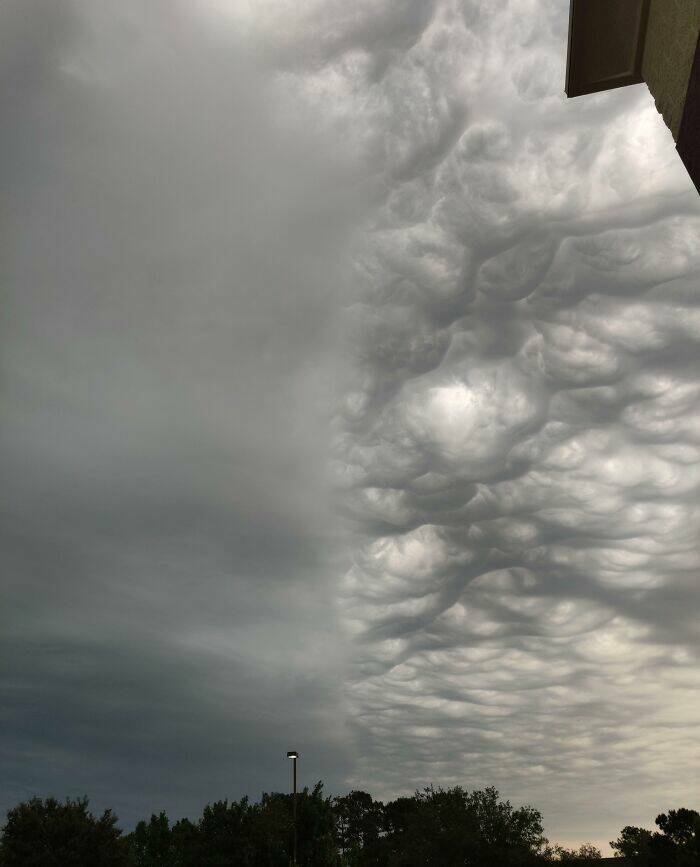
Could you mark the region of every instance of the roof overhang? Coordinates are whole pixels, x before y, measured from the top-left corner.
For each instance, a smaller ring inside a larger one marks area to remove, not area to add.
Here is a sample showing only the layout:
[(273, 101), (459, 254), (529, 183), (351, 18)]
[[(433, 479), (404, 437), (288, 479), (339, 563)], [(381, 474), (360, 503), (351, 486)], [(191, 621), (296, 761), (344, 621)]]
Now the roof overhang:
[(700, 35), (697, 42), (685, 99), (683, 114), (678, 135), (677, 150), (688, 171), (688, 172), (700, 194)]
[(641, 68), (649, 6), (649, 0), (570, 0), (569, 28), (565, 90), (568, 98), (643, 82)]

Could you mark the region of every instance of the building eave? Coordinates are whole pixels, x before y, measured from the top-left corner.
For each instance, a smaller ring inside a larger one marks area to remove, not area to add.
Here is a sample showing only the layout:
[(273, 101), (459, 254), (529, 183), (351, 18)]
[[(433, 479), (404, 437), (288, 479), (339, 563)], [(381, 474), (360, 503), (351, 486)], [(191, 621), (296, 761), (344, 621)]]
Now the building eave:
[(649, 0), (570, 0), (565, 92), (569, 98), (644, 82), (641, 69), (649, 7)]
[(696, 188), (700, 194), (700, 36), (696, 43), (696, 48), (685, 100), (683, 114), (680, 126), (676, 148)]

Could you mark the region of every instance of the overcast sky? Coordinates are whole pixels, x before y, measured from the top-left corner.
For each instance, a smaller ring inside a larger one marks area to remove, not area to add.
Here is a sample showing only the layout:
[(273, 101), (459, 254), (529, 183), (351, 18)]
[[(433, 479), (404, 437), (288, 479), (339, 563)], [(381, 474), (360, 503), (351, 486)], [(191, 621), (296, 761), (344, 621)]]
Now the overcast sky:
[(385, 799), (427, 784), (497, 787), (509, 799), (541, 808), (550, 839), (570, 843), (610, 841), (624, 824), (650, 824), (661, 809), (698, 805), (700, 487), (700, 200), (644, 85), (567, 101), (563, 93), (568, 3), (560, 0), (76, 0), (7, 0), (0, 9), (0, 172), (2, 181), (0, 387), (3, 810), (32, 795), (89, 795), (95, 809), (113, 805), (125, 828), (154, 811), (195, 816), (207, 801), (289, 787), (285, 750), (299, 748), (301, 783), (323, 779), (331, 794), (361, 787)]

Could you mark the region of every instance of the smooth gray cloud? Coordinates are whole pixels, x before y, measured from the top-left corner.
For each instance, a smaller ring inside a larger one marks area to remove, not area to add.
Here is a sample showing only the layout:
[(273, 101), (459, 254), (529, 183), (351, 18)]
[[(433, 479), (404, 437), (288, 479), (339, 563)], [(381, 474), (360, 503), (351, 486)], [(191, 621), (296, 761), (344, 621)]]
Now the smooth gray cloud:
[(173, 814), (198, 811), (208, 799), (287, 786), (286, 749), (295, 746), (304, 754), (304, 778), (338, 786), (349, 752), (339, 737), (337, 676), (343, 665), (332, 594), (337, 523), (329, 514), (324, 473), (338, 303), (345, 288), (348, 232), (366, 208), (364, 188), (351, 156), (311, 129), (301, 113), (285, 116), (270, 73), (236, 32), (216, 33), (200, 14), (172, 4), (5, 3), (0, 31), (10, 47), (2, 97), (7, 128), (2, 168), (4, 182), (2, 366), (2, 526), (5, 808), (31, 793), (89, 794), (98, 805), (111, 804), (126, 823), (163, 807)]

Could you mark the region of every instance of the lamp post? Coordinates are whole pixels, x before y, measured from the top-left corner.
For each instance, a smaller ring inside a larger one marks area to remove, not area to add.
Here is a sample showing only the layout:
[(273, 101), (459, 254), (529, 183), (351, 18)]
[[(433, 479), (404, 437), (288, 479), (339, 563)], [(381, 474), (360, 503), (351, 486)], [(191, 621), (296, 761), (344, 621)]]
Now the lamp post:
[(299, 754), (297, 750), (287, 751), (287, 758), (292, 759), (293, 761), (293, 826), (294, 830), (293, 845), (293, 859), (292, 864), (296, 867), (297, 861), (297, 781), (297, 761)]

